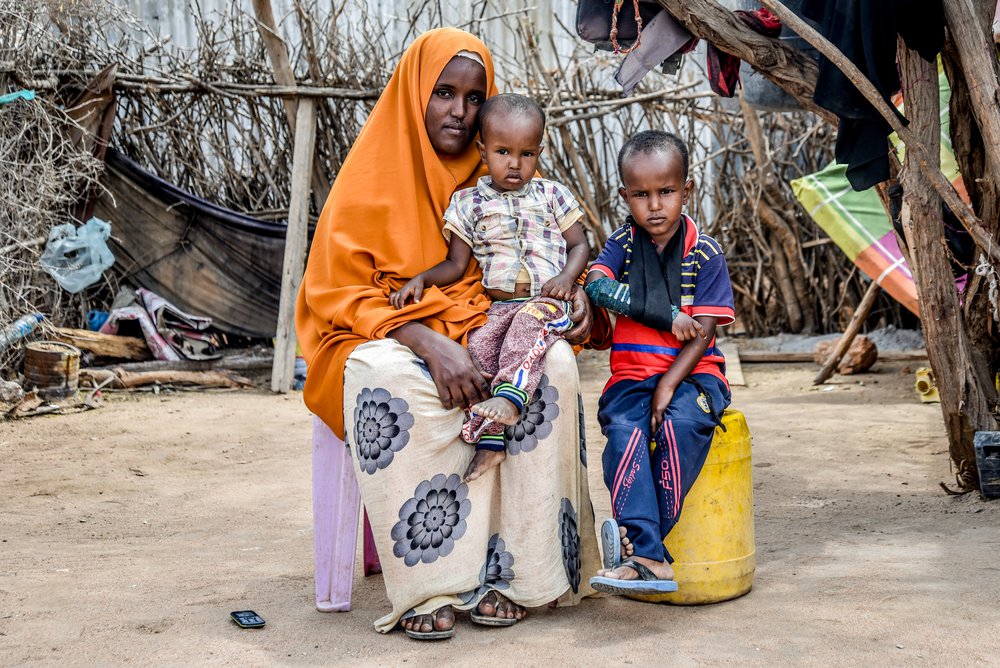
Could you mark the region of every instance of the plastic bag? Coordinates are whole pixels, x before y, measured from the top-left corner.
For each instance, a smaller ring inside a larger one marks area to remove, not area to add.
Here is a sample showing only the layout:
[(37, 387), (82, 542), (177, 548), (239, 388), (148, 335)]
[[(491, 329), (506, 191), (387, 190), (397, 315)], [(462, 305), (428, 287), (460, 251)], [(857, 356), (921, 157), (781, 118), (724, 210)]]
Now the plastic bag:
[(46, 247), (40, 258), (41, 265), (45, 271), (51, 275), (62, 288), (71, 293), (77, 293), (99, 280), (104, 271), (114, 264), (115, 258), (106, 244), (110, 234), (110, 224), (97, 218), (92, 218), (78, 228), (71, 224), (58, 225), (50, 231)]

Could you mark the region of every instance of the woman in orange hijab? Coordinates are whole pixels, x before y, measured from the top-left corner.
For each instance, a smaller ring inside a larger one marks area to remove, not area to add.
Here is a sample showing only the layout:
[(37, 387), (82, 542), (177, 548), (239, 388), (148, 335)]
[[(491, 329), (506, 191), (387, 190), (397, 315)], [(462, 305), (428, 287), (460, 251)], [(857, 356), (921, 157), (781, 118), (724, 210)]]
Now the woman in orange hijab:
[[(454, 191), (472, 185), (485, 172), (474, 144), (479, 106), (496, 92), (491, 54), (480, 40), (460, 30), (444, 28), (422, 34), (405, 53), (342, 166), (317, 226), (297, 306), (296, 328), (309, 368), (304, 395), (307, 406), (350, 446), (381, 561), (392, 612), (375, 623), (383, 633), (399, 624), (414, 638), (442, 638), (453, 634), (454, 610), (472, 610), (473, 621), (492, 626), (511, 625), (523, 617), (526, 608), (554, 601), (573, 603), (589, 591), (579, 572), (596, 570), (597, 553), (580, 430), (581, 408), (576, 367), (569, 345), (555, 347), (550, 369), (518, 424), (508, 428), (508, 459), (469, 485), (460, 479), (475, 450), (458, 439), (464, 408), (489, 396), (489, 386), (463, 346), (469, 332), (484, 323), (489, 301), (481, 287), (479, 267), (473, 261), (462, 280), (452, 286), (426, 289), (420, 302), (396, 311), (388, 301), (389, 294), (419, 272), (443, 259), (448, 251), (442, 231), (443, 214)], [(590, 312), (582, 296), (568, 339), (579, 340), (590, 331)]]

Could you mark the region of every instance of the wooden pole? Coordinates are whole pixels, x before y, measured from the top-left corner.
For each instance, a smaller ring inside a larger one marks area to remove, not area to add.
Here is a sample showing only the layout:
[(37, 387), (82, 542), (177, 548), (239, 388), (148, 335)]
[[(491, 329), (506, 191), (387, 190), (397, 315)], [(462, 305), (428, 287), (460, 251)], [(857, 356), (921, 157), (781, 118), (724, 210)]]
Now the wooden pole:
[[(903, 224), (913, 262), (911, 266), (920, 301), (920, 314), (927, 346), (928, 357), (940, 391), (941, 403), (951, 458), (956, 469), (959, 487), (967, 490), (977, 488), (978, 482), (973, 437), (975, 431), (997, 429), (997, 422), (991, 411), (997, 396), (988, 374), (989, 364), (978, 358), (969, 338), (947, 253), (939, 194), (929, 184), (925, 171), (915, 164), (918, 158), (907, 145), (902, 181), (904, 191)], [(937, 70), (934, 64), (922, 60), (916, 52), (901, 47), (899, 60), (906, 88), (906, 105), (911, 130), (928, 148), (928, 155), (939, 156), (940, 124)]]
[[(286, 87), (294, 87), (297, 83), (284, 40), (279, 35), (270, 0), (253, 0), (252, 4), (258, 24), (258, 29), (268, 55), (276, 83)], [(321, 209), (329, 193), (330, 186), (321, 164), (310, 165), (313, 193), (317, 201), (317, 209)], [(283, 101), (292, 135), (296, 135), (297, 121), (297, 101), (300, 97), (293, 98), (283, 97)]]
[(316, 132), (315, 103), (313, 99), (307, 98), (299, 101), (296, 113), (296, 131), (294, 140), (290, 206), (285, 246), (274, 358), (271, 385), (272, 391), (282, 393), (290, 391), (294, 373), (296, 339), (294, 327), (294, 309), (303, 274), (308, 237), (308, 217), (311, 173)]
[(832, 374), (853, 341), (869, 314), (879, 293), (879, 284), (873, 280), (870, 284), (860, 304), (851, 319), (848, 326), (832, 352), (819, 372), (814, 379), (813, 384), (818, 385), (824, 383)]

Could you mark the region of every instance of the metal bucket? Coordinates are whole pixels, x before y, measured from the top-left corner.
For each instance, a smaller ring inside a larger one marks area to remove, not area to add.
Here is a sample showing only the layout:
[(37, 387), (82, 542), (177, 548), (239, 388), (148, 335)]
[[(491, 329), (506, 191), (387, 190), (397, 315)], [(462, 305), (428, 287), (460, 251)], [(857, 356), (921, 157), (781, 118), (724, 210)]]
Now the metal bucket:
[(68, 344), (52, 341), (40, 341), (27, 344), (25, 348), (24, 365), (24, 388), (28, 391), (34, 389), (40, 397), (48, 400), (67, 397), (78, 391), (80, 357), (80, 350)]

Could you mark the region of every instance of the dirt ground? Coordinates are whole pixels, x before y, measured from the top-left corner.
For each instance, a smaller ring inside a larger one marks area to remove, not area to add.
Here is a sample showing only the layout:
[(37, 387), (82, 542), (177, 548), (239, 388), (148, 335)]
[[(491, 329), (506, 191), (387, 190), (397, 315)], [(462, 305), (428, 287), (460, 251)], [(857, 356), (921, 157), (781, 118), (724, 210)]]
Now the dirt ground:
[[(398, 632), (380, 637), (370, 624), (388, 609), (380, 576), (356, 579), (352, 613), (320, 614), (313, 607), (310, 446), (311, 419), (298, 394), (275, 396), (263, 393), (115, 394), (97, 412), (0, 423), (0, 556), (0, 664), (137, 665), (596, 665), (625, 664), (716, 665), (997, 665), (1000, 654), (1000, 506), (973, 495), (947, 497), (937, 483), (951, 480), (939, 405), (921, 405), (912, 390), (913, 375), (897, 365), (879, 364), (871, 375), (838, 378), (819, 390), (809, 385), (816, 368), (806, 365), (743, 365), (749, 386), (734, 388), (734, 405), (746, 414), (753, 436), (757, 569), (752, 593), (731, 602), (701, 607), (670, 607), (601, 597), (570, 609), (538, 609), (512, 629), (484, 629), (460, 618), (455, 639), (441, 644), (414, 642)], [(601, 441), (595, 418), (597, 396), (607, 374), (605, 358), (590, 353), (580, 363), (585, 381), (591, 487), (598, 518), (609, 506), (599, 469)], [(230, 610), (253, 608), (268, 621), (263, 630), (241, 630), (228, 619)]]

